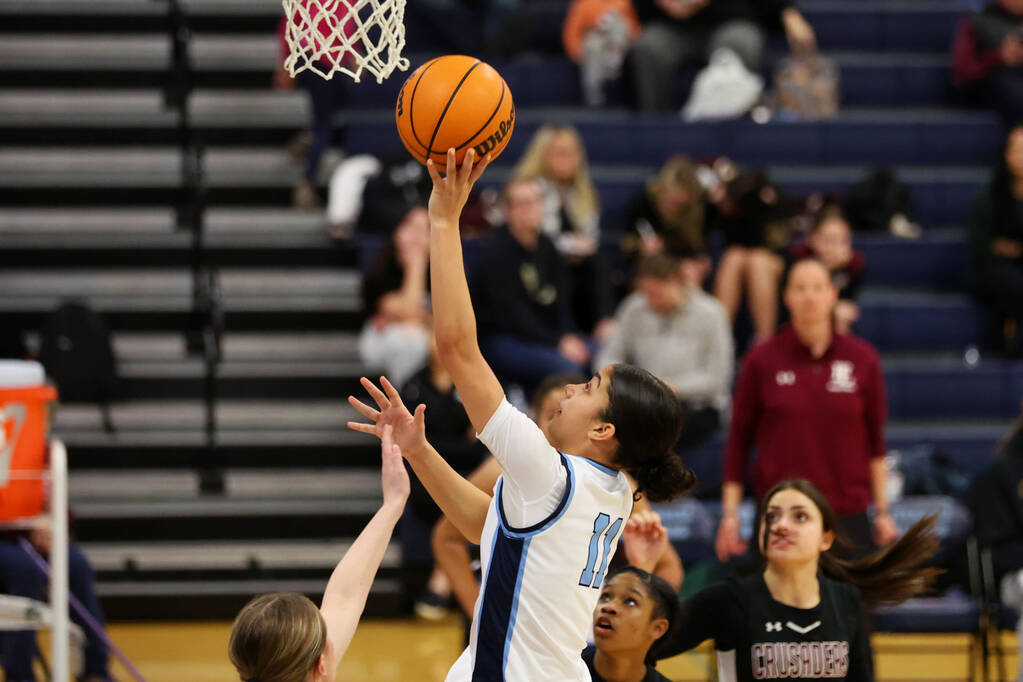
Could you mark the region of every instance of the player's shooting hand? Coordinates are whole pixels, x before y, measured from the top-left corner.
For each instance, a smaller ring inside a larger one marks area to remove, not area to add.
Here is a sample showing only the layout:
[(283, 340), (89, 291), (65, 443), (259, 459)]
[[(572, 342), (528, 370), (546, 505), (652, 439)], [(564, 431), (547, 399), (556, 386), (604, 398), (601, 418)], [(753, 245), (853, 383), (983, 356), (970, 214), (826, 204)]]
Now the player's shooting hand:
[(454, 148), (448, 148), (446, 172), (443, 178), (431, 158), (427, 163), (427, 169), (433, 182), (433, 188), (428, 204), (431, 226), (442, 225), (457, 227), (462, 210), (466, 203), (473, 186), (482, 174), (490, 161), (490, 155), (477, 163), (474, 148), (467, 151), (460, 167), (456, 166), (456, 157)]
[(373, 423), (366, 423), (350, 421), (346, 425), (351, 429), (383, 438), (384, 426), (392, 427), (393, 442), (398, 445), (404, 457), (409, 458), (423, 452), (428, 445), (425, 434), (425, 405), (420, 403), (412, 414), (403, 403), (397, 391), (383, 375), (380, 379), (382, 390), (365, 377), (360, 378), (361, 383), (379, 407), (379, 410), (366, 405), (353, 396), (349, 396), (349, 403), (361, 414)]

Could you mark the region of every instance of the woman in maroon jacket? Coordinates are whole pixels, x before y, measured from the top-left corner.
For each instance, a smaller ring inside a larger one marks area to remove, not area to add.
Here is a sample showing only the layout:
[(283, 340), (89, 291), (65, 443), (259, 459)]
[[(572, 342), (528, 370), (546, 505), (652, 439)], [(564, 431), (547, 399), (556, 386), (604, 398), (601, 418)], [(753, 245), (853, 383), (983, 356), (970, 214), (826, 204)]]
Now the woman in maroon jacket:
[[(792, 478), (808, 478), (827, 498), (839, 516), (842, 528), (859, 548), (889, 544), (898, 534), (886, 500), (883, 427), (887, 414), (884, 381), (877, 352), (862, 338), (834, 333), (832, 311), (839, 295), (824, 264), (811, 258), (797, 263), (790, 272), (784, 296), (792, 321), (775, 336), (753, 348), (744, 359), (735, 392), (730, 433), (726, 448), (721, 520), (715, 549), (722, 561), (747, 549), (739, 536), (738, 508), (742, 500), (749, 451), (755, 446), (759, 449), (753, 472), (753, 494), (760, 500), (768, 489), (780, 481)], [(865, 511), (872, 500), (877, 511), (872, 527)]]

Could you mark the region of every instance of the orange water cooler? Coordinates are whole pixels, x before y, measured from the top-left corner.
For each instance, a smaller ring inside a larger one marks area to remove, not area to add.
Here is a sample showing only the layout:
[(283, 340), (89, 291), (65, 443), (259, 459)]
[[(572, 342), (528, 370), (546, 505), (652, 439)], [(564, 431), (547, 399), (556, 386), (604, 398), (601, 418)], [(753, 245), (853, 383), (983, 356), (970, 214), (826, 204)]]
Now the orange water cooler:
[(47, 468), (46, 454), (49, 425), (47, 406), (57, 398), (56, 389), (45, 384), (45, 372), (39, 363), (26, 361), (2, 360), (0, 364), (0, 521), (34, 517), (44, 510), (46, 485), (40, 474)]

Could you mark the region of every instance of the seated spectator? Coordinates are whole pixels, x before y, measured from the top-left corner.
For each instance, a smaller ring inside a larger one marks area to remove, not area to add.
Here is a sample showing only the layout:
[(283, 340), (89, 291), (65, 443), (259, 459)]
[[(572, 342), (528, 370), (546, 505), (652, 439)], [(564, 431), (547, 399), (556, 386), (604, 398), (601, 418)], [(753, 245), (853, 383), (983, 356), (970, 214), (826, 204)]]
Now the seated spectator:
[(590, 330), (598, 341), (602, 341), (610, 330), (614, 308), (614, 294), (611, 281), (610, 265), (600, 251), (600, 204), (596, 188), (590, 178), (585, 149), (579, 133), (570, 126), (548, 126), (538, 129), (513, 173), (514, 178), (536, 178), (543, 193), (545, 213), (542, 226), (543, 233), (552, 239), (567, 263), (573, 295), (572, 305), (574, 318), (583, 330)]
[(584, 373), (590, 359), (590, 349), (578, 333), (571, 312), (567, 268), (554, 243), (542, 231), (544, 212), (543, 196), (539, 183), (534, 179), (511, 180), (504, 192), (505, 226), (496, 230), (492, 241), (479, 257), (472, 280), (472, 293), (479, 320), (483, 352), (502, 381), (521, 384), (526, 390), (531, 390), (548, 375), (566, 373)]
[(970, 284), (974, 293), (1000, 317), (1016, 321), (1023, 320), (1023, 194), (1023, 126), (1018, 126), (1009, 131), (999, 164), (988, 187), (975, 201), (969, 218), (970, 268)]
[(581, 83), (584, 102), (590, 106), (602, 106), (606, 99), (604, 89), (606, 83), (618, 80), (625, 57), (633, 42), (640, 35), (640, 27), (631, 0), (574, 0), (567, 11), (563, 29), (563, 41), (567, 55), (580, 66)]
[[(42, 601), (46, 599), (48, 578), (19, 544), (15, 535), (0, 536), (0, 585), (3, 593)], [(33, 682), (36, 678), (31, 664), (39, 652), (34, 631), (0, 632), (0, 663), (6, 679), (19, 682)], [(86, 556), (76, 544), (70, 544), (68, 550), (70, 592), (78, 599), (93, 619), (102, 625), (103, 613), (96, 593), (94, 572)], [(71, 619), (83, 629), (85, 635), (84, 666), (81, 682), (110, 682), (113, 678), (109, 675), (107, 646), (99, 634), (93, 631), (76, 611), (71, 610)], [(48, 556), (51, 548), (51, 532), (47, 529), (35, 529), (28, 534), (27, 539), (39, 553)]]
[(703, 188), (700, 183), (695, 165), (686, 157), (678, 155), (668, 159), (657, 174), (635, 196), (626, 208), (622, 249), (629, 264), (634, 267), (639, 256), (664, 253), (683, 259), (687, 281), (699, 287), (710, 269), (704, 221), (705, 212)]
[(830, 270), (833, 283), (838, 290), (838, 301), (834, 310), (835, 332), (847, 335), (860, 315), (856, 300), (863, 281), (866, 264), (862, 253), (852, 248), (852, 228), (839, 207), (827, 206), (817, 213), (813, 229), (807, 240), (793, 246), (789, 252), (790, 264), (806, 258), (816, 258)]
[(815, 49), (816, 39), (813, 30), (790, 0), (636, 0), (636, 9), (643, 29), (632, 50), (633, 75), (639, 109), (646, 112), (667, 111), (678, 107), (682, 103), (673, 101), (673, 91), (680, 67), (687, 62), (705, 62), (717, 48), (728, 48), (740, 57), (747, 69), (755, 73), (760, 71), (765, 41), (765, 28), (781, 22), (793, 51), (810, 52)]
[[(978, 476), (969, 495), (969, 503), (981, 547), (991, 553), (995, 581), (1000, 581), (1002, 602), (1022, 614), (1017, 629), (1018, 635), (1023, 625), (1023, 499), (1019, 494), (1023, 481), (1023, 415), (1016, 420), (1010, 433), (1000, 445), (999, 454), (985, 472)], [(1015, 678), (1023, 680), (1023, 665)], [(1020, 646), (1023, 653), (1023, 638), (1019, 638)]]
[(699, 288), (684, 281), (678, 260), (665, 254), (646, 256), (640, 263), (636, 277), (636, 292), (624, 300), (618, 309), (616, 330), (601, 351), (596, 364), (603, 366), (618, 363), (634, 364), (652, 373), (674, 389), (685, 407), (685, 421), (679, 443), (681, 449), (686, 450), (702, 443), (716, 431), (720, 423), (722, 411), (727, 407), (732, 377), (734, 352), (731, 331), (727, 315), (719, 302)]
[(679, 599), (673, 587), (657, 576), (639, 568), (628, 566), (612, 574), (604, 581), (593, 616), (594, 624), (593, 645), (583, 650), (582, 656), (590, 671), (592, 682), (669, 682), (667, 678), (655, 670), (657, 647), (666, 640), (679, 611)]
[(776, 329), (778, 313), (778, 284), (784, 270), (784, 260), (781, 255), (788, 242), (784, 202), (779, 192), (762, 170), (739, 171), (727, 161), (715, 164), (724, 181), (711, 192), (711, 208), (708, 218), (708, 229), (720, 231), (724, 235), (725, 249), (718, 263), (714, 283), (714, 294), (724, 306), (732, 323), (736, 319), (744, 294), (752, 318), (756, 342), (770, 337)]
[(386, 374), (396, 386), (401, 386), (426, 363), (428, 353), (429, 319), (427, 300), (429, 246), (429, 223), (426, 208), (419, 206), (409, 211), (395, 230), (391, 238), (363, 274), (362, 291), (364, 310), (368, 318), (362, 330), (359, 341), (360, 360), (370, 369)]
[(983, 10), (963, 18), (958, 25), (953, 50), (953, 72), (956, 85), (969, 95), (974, 96), (1001, 113), (1007, 124), (1013, 125), (1023, 120), (1023, 61), (1023, 35), (1019, 32), (1023, 21), (1023, 0), (996, 0), (986, 5)]
[[(448, 463), (462, 476), (467, 476), (476, 469), (487, 455), (487, 450), (478, 440), (463, 406), (455, 391), (453, 381), (437, 357), (435, 340), (431, 333), (429, 340), (429, 363), (409, 380), (401, 391), (403, 402), (409, 405), (425, 404), (430, 417), (426, 422), (426, 436)], [(441, 516), (441, 512), (414, 472), (410, 472), (411, 490), (405, 514), (413, 520), (409, 529), (416, 537), (416, 544), (422, 541)], [(432, 620), (443, 616), (447, 611), (446, 605), (451, 595), (451, 585), (443, 571), (435, 564), (424, 592), (415, 603), (416, 615)], [(402, 552), (405, 558), (415, 555), (414, 551)], [(403, 541), (409, 536), (401, 532)]]

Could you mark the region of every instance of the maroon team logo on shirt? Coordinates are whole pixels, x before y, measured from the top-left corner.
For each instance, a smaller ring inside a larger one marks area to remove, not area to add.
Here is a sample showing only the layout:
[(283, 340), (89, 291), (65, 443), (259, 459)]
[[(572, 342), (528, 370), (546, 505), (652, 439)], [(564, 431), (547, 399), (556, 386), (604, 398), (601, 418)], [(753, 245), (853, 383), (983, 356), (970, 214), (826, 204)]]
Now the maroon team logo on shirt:
[(855, 392), (857, 385), (856, 379), (853, 375), (854, 366), (852, 362), (841, 360), (836, 360), (831, 363), (831, 376), (826, 387), (829, 392), (850, 393)]
[(799, 678), (804, 679), (841, 679), (846, 677), (849, 667), (849, 643), (844, 641), (819, 641), (815, 642), (764, 642), (754, 644), (751, 649), (753, 679), (762, 680)]

